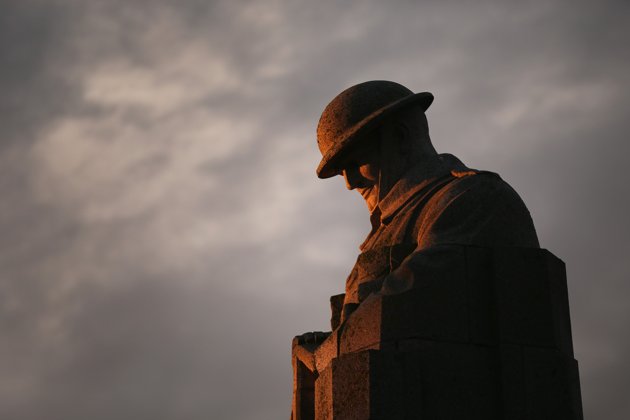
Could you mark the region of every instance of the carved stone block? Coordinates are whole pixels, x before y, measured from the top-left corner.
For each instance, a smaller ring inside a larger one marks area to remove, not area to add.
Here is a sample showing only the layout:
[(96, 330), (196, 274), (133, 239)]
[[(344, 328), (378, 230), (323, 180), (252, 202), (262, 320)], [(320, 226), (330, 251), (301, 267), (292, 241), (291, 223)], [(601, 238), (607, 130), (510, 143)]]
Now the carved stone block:
[[(315, 349), (312, 362), (294, 348), (294, 356), (303, 358), (306, 364), (294, 363), (296, 383), (302, 384), (301, 395), (294, 399), (294, 409), (302, 413), (293, 420), (315, 419), (431, 419), (529, 420), (538, 419), (582, 420), (582, 410), (577, 362), (573, 358), (566, 280), (563, 262), (545, 250), (514, 248), (495, 249), (467, 246), (454, 246), (438, 275), (419, 279), (411, 290), (397, 294), (368, 296), (350, 317)], [(307, 372), (307, 365), (316, 372)]]

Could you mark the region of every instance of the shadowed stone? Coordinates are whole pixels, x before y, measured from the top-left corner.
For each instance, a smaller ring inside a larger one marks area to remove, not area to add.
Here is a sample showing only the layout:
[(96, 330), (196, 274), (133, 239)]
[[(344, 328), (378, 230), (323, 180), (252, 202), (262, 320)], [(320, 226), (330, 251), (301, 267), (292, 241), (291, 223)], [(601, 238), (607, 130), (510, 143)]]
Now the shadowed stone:
[(432, 145), (424, 113), (434, 98), (429, 92), (416, 94), (395, 82), (373, 81), (354, 86), (339, 94), (325, 109), (318, 124), (317, 138), (322, 157), (317, 173), (320, 178), (342, 175), (348, 189), (359, 191), (370, 212), (372, 228), (346, 281), (345, 293), (330, 297), (332, 333), (310, 332), (294, 338), (292, 349), (294, 380), (292, 420), (319, 419), (357, 420), (370, 419), (453, 419), (514, 420), (553, 419), (582, 420), (582, 413), (578, 369), (573, 354), (565, 268), (563, 262), (540, 247), (530, 214), (518, 194), (495, 173), (468, 168), (453, 155), (437, 153)]
[(502, 341), (557, 349), (572, 357), (573, 351), (564, 263), (546, 250), (506, 248), (494, 249), (494, 262), (497, 303), (500, 312), (499, 327)]

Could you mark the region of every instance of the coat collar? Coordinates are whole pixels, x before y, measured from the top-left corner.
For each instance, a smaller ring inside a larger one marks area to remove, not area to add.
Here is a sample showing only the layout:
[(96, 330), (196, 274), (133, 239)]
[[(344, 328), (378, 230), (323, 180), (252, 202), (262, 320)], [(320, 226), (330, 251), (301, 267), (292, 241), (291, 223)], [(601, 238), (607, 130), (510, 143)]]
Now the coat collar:
[(427, 171), (427, 168), (420, 165), (416, 165), (408, 170), (399, 181), (398, 180), (384, 198), (379, 202), (378, 207), (375, 213), (380, 213), (378, 219), (372, 222), (387, 223), (410, 198), (436, 181), (449, 176), (457, 178), (478, 173), (479, 171), (466, 167), (458, 158), (450, 154), (439, 154), (439, 162)]

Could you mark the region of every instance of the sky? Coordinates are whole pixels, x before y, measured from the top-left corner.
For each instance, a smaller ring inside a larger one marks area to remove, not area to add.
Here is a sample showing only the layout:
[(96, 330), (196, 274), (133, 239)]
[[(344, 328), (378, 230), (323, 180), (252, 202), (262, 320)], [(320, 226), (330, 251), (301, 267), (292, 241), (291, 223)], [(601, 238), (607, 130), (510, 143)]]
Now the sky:
[(585, 419), (629, 419), (630, 289), (630, 203), (625, 162), (630, 151), (625, 132), (630, 108), (630, 3), (626, 1), (337, 1), (0, 0), (0, 340), (0, 418), (9, 420), (126, 419), (273, 419), (289, 417), (291, 393), (290, 344), (294, 334), (329, 329), (328, 296), (341, 293), (370, 221), (360, 195), (346, 191), (342, 179), (318, 180), (314, 173), (320, 158), (315, 139), (316, 124), (325, 105), (344, 88), (370, 79), (394, 80), (416, 92), (431, 91), (436, 98), (427, 115), (436, 150), (455, 154), (471, 167), (497, 172), (518, 191), (532, 214), (542, 246), (561, 258), (567, 266), (575, 354), (579, 363)]

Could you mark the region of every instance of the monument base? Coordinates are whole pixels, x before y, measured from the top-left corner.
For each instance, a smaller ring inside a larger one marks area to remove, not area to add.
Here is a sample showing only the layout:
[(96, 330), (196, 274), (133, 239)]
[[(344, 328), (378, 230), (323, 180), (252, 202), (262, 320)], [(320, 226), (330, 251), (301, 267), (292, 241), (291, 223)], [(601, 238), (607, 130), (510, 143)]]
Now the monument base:
[(294, 391), (292, 420), (328, 419), (347, 420), (387, 419), (583, 420), (578, 370), (573, 355), (564, 264), (550, 253), (540, 249), (510, 248), (492, 249), (454, 245), (448, 261), (438, 278), (425, 278), (411, 290), (395, 295), (373, 295), (361, 304), (351, 316), (320, 343), (305, 344), (297, 337), (293, 343)]

